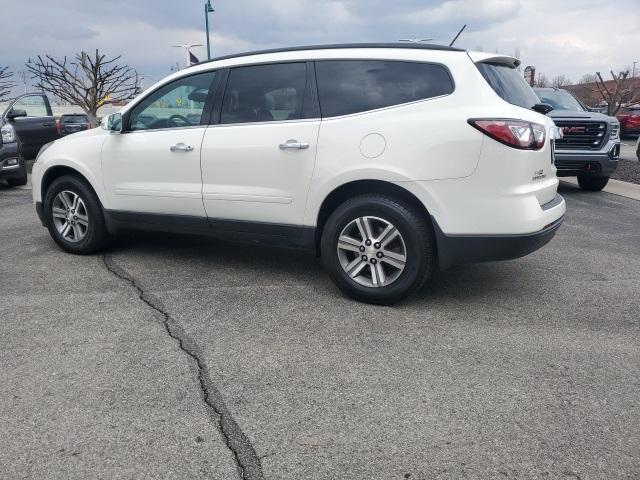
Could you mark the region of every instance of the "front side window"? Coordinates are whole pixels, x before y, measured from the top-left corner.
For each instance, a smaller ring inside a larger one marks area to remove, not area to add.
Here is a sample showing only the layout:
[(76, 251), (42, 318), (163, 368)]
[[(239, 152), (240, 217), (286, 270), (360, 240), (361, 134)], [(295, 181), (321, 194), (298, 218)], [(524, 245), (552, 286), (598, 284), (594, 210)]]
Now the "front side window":
[(285, 63), (279, 64), (259, 65), (233, 68), (230, 71), (224, 96), (221, 117), (221, 124), (247, 123), (292, 120), (303, 119), (303, 104), (307, 80), (307, 68), (305, 63)]
[(442, 65), (414, 62), (375, 60), (329, 60), (316, 62), (316, 69), (322, 116), (329, 117), (356, 113), (450, 94), (455, 88), (448, 72)]
[(206, 122), (205, 106), (210, 90), (215, 83), (217, 72), (212, 71), (181, 78), (162, 87), (150, 95), (133, 108), (129, 119), (130, 130), (134, 131), (167, 128), (181, 128), (201, 125)]
[(49, 115), (45, 101), (45, 99), (40, 95), (30, 95), (21, 98), (15, 102), (11, 110), (22, 110), (26, 112), (28, 117), (45, 117)]

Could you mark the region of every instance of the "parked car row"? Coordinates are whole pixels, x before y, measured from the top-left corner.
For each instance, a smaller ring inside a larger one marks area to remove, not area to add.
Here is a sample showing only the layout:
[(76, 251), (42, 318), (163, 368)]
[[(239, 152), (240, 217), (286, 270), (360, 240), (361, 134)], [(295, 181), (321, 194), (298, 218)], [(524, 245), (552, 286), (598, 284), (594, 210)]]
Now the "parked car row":
[[(356, 44), (281, 49), (224, 57), (177, 72), (140, 95), (118, 113), (105, 118), (100, 129), (87, 130), (86, 117), (71, 115), (54, 123), (46, 96), (34, 95), (20, 99), (4, 114), (3, 139), (18, 145), (12, 158), (40, 151), (33, 169), (33, 197), (38, 215), (58, 245), (71, 253), (84, 254), (102, 250), (111, 235), (130, 228), (185, 232), (308, 248), (320, 253), (328, 273), (341, 290), (359, 300), (389, 305), (417, 290), (437, 270), (463, 263), (518, 258), (548, 243), (563, 221), (565, 202), (557, 192), (557, 176), (576, 175), (584, 190), (601, 190), (616, 167), (620, 150), (619, 120), (586, 110), (569, 92), (549, 88), (533, 91), (518, 72), (518, 58), (424, 44)], [(25, 107), (39, 102), (43, 107), (31, 115)]]

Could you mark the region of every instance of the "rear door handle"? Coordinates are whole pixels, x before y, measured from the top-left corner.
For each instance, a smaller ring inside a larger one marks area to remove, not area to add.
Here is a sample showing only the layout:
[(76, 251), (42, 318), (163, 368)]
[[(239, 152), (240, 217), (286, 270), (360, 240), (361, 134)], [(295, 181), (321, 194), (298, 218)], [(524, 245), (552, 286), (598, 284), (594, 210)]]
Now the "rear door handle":
[(292, 140), (287, 140), (285, 143), (279, 144), (279, 148), (282, 150), (296, 149), (300, 150), (309, 148), (309, 144), (306, 142), (299, 142), (296, 140), (290, 139)]
[(181, 142), (174, 145), (170, 146), (170, 150), (173, 152), (188, 152), (193, 151), (194, 148), (190, 145), (187, 145)]
[(42, 126), (46, 127), (50, 127), (54, 124), (50, 123), (43, 123)]

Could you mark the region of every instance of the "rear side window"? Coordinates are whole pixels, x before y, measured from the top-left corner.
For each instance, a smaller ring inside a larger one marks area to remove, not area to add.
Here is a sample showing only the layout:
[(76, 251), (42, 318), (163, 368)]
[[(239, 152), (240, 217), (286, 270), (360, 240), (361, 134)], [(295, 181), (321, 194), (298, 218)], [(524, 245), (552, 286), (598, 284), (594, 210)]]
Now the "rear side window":
[(497, 94), (506, 101), (514, 105), (529, 109), (539, 102), (538, 98), (534, 92), (524, 79), (523, 75), (515, 69), (505, 65), (489, 63), (476, 63), (477, 67), (485, 79)]
[(230, 71), (224, 96), (221, 118), (221, 123), (226, 124), (294, 120), (303, 118), (303, 105), (307, 80), (307, 70), (306, 63), (285, 63), (279, 64), (260, 65), (234, 68)]
[(316, 62), (316, 71), (322, 116), (329, 117), (351, 114), (435, 97), (450, 94), (454, 89), (453, 82), (446, 68), (442, 65), (412, 62), (377, 60), (329, 60)]

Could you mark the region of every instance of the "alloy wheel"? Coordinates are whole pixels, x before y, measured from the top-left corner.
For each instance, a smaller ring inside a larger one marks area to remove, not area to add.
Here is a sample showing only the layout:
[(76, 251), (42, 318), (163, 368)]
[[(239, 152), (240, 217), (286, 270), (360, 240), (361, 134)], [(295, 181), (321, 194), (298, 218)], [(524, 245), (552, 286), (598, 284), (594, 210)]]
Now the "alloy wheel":
[(399, 278), (405, 267), (407, 260), (406, 245), (400, 232), (392, 223), (380, 217), (364, 216), (353, 220), (346, 225), (338, 238), (337, 253), (340, 264), (347, 275), (354, 281), (364, 286), (377, 288), (390, 285)]
[(54, 226), (62, 238), (69, 242), (76, 243), (82, 241), (85, 237), (87, 233), (89, 225), (89, 218), (85, 203), (80, 196), (71, 191), (65, 190), (57, 194), (52, 203), (52, 214)]

